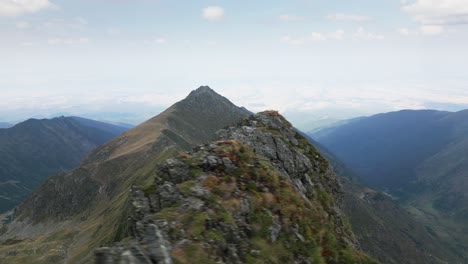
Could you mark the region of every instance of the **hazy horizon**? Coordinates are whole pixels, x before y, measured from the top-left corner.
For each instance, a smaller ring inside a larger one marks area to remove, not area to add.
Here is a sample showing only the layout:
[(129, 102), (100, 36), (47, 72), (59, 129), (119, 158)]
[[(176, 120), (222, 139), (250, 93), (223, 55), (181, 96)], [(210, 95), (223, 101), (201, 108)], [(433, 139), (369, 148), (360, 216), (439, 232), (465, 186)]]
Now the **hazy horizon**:
[(121, 1), (0, 0), (1, 66), (0, 90), (2, 94), (0, 121), (15, 122), (32, 117), (42, 118), (63, 115), (75, 115), (102, 120), (127, 122), (136, 124), (160, 112), (201, 85), (208, 85), (237, 104), (254, 111), (277, 109), (288, 117), (305, 123), (325, 119), (335, 120), (404, 109), (432, 109), (454, 111), (468, 108), (468, 78), (464, 72), (468, 65), (468, 2), (455, 0), (375, 1), (358, 0), (345, 2), (304, 0), (255, 3), (244, 1), (233, 2), (216, 0), (191, 2), (171, 1)]

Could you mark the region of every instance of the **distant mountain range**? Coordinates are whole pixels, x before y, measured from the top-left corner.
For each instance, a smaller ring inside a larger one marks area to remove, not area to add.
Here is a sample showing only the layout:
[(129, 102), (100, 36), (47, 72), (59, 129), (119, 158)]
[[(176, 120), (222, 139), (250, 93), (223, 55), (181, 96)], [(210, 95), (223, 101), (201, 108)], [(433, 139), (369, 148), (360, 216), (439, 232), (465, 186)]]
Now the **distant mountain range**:
[(468, 258), (468, 189), (468, 111), (452, 112), (445, 112), (428, 110), (412, 111), (403, 111), (381, 114), (353, 121), (343, 125), (326, 129), (311, 135), (344, 162), (364, 183), (389, 193), (399, 200), (414, 216), (431, 228), (433, 235), (442, 238), (451, 247), (454, 252), (464, 258)]
[[(430, 164), (456, 167), (465, 161), (454, 153), (463, 156), (465, 128), (463, 114), (431, 111), (404, 111), (375, 125), (364, 122), (370, 118), (360, 118), (335, 124), (312, 135), (320, 142), (307, 138), (274, 110), (253, 114), (243, 107), (238, 107), (208, 87), (202, 86), (160, 114), (106, 142), (104, 135), (112, 136), (112, 126), (76, 117), (47, 120), (30, 120), (26, 122), (46, 122), (47, 125), (29, 125), (27, 131), (36, 131), (40, 136), (33, 139), (52, 138), (37, 149), (27, 145), (32, 161), (39, 153), (50, 157), (47, 164), (56, 164), (59, 158), (91, 151), (74, 170), (49, 177), (10, 213), (0, 216), (0, 259), (7, 263), (118, 263), (122, 261), (141, 263), (360, 263), (420, 264), (462, 263), (466, 260), (465, 227), (463, 223), (463, 200), (459, 212), (453, 204), (430, 212), (423, 204), (439, 194), (461, 194), (460, 190), (446, 191), (463, 178), (463, 173), (440, 176)], [(369, 166), (362, 171), (337, 150), (342, 146), (333, 145), (334, 135), (348, 137), (340, 141), (346, 151), (357, 150), (353, 158)], [(378, 165), (396, 173), (376, 174), (381, 180), (365, 172), (376, 166), (372, 163), (389, 157), (388, 149), (404, 157), (396, 157)], [(78, 146), (87, 146), (86, 151), (73, 144), (63, 146), (71, 153), (54, 154), (65, 142), (79, 142)], [(408, 160), (421, 162), (411, 180), (406, 179), (411, 164)], [(26, 138), (18, 130), (9, 140), (17, 146)], [(414, 156), (395, 149), (411, 143)], [(356, 124), (360, 124), (344, 133), (339, 130)], [(40, 163), (33, 163), (30, 167), (42, 168)], [(439, 183), (448, 178), (449, 187)], [(392, 139), (404, 132), (408, 135)], [(368, 152), (377, 151), (372, 158)], [(427, 179), (428, 170), (434, 173)]]
[(0, 129), (3, 128), (9, 128), (13, 126), (12, 124), (4, 122), (0, 122)]
[(464, 259), (455, 252), (442, 240), (434, 234), (432, 229), (410, 213), (396, 201), (383, 192), (368, 187), (360, 181), (357, 175), (335, 156), (317, 142), (310, 140), (330, 162), (343, 185), (344, 194), (343, 201), (343, 210), (349, 218), (352, 228), (363, 250), (383, 263), (394, 264), (405, 263), (409, 264), (430, 263), (458, 263)]
[[(73, 263), (90, 262), (94, 257), (97, 263), (114, 263), (123, 258), (137, 258), (139, 262), (170, 263), (172, 259), (180, 263), (209, 263), (221, 258), (227, 263), (265, 261), (300, 262), (310, 259), (317, 263), (334, 262), (377, 263), (358, 249), (354, 236), (338, 206), (341, 187), (326, 161), (279, 113), (271, 111), (252, 116), (248, 110), (237, 106), (207, 87), (201, 87), (159, 115), (117, 137), (93, 151), (78, 168), (67, 174), (51, 177), (20, 206), (3, 227), (0, 237), (0, 257), (7, 262), (34, 260), (38, 263)], [(194, 152), (186, 153), (199, 144)], [(122, 244), (111, 246), (120, 240)]]
[(69, 171), (79, 165), (83, 157), (96, 147), (102, 144), (125, 131), (127, 129), (121, 127), (78, 117), (61, 117), (52, 119), (31, 119), (20, 123), (8, 129), (0, 129), (0, 213), (10, 209), (17, 205), (49, 176)]
[(130, 129), (134, 127), (135, 127), (135, 125), (127, 123), (121, 122), (115, 122), (109, 123), (111, 122), (107, 122), (103, 121), (106, 123), (112, 124), (116, 126), (125, 128)]

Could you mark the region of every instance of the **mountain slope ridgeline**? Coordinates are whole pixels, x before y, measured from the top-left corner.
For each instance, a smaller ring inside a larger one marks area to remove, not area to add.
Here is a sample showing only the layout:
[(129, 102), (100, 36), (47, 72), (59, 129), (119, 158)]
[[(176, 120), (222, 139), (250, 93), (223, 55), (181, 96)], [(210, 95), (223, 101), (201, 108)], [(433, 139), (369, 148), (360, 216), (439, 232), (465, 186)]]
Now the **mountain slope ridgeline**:
[[(117, 137), (93, 151), (85, 160), (80, 167), (70, 173), (50, 178), (16, 209), (15, 215), (0, 229), (0, 257), (5, 261), (14, 263), (20, 261), (28, 263), (77, 263), (92, 261), (95, 248), (109, 244), (127, 236), (129, 229), (128, 225), (130, 190), (134, 184), (144, 189), (155, 181), (152, 177), (155, 165), (182, 150), (189, 150), (193, 146), (215, 138), (215, 131), (238, 121), (251, 113), (246, 110), (236, 106), (207, 87), (200, 87), (183, 100), (175, 104), (159, 115)], [(37, 249), (31, 253), (31, 248)]]
[(78, 117), (62, 117), (58, 118), (37, 120), (32, 118), (7, 129), (0, 129), (0, 213), (9, 210), (21, 202), (31, 191), (42, 183), (48, 176), (68, 171), (78, 166), (85, 155), (98, 146), (106, 142), (126, 130), (120, 127)]

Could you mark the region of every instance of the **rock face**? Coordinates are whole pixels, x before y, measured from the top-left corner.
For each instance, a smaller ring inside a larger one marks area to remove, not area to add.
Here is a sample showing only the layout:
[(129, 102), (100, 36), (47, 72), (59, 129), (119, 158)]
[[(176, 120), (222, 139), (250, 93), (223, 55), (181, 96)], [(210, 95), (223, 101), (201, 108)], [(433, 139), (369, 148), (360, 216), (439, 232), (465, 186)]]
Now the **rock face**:
[(131, 209), (129, 220), (130, 238), (109, 248), (99, 248), (95, 253), (96, 263), (263, 263), (376, 263), (358, 250), (354, 237), (338, 205), (341, 193), (339, 184), (325, 159), (276, 112), (264, 112), (245, 119), (237, 126), (218, 131), (219, 141), (195, 148), (193, 153), (181, 153), (177, 159), (168, 159), (157, 167), (153, 184), (146, 189), (132, 188)]
[(276, 112), (272, 111), (268, 111), (250, 117), (243, 120), (239, 127), (232, 127), (218, 131), (218, 136), (223, 139), (235, 139), (240, 141), (252, 148), (254, 152), (270, 160), (283, 177), (291, 181), (301, 195), (308, 198), (315, 198), (318, 191), (325, 191), (335, 196), (335, 198), (340, 198), (342, 193), (340, 184), (330, 168), (328, 163), (313, 146), (294, 129), (291, 124)]

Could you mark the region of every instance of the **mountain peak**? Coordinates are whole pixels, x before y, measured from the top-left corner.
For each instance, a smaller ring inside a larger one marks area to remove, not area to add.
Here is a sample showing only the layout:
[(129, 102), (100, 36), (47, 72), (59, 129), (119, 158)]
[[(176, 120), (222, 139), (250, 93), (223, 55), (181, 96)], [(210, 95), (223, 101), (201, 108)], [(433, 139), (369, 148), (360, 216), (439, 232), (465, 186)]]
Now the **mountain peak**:
[(194, 98), (204, 97), (209, 96), (222, 97), (221, 95), (216, 92), (211, 88), (208, 86), (201, 86), (195, 90), (192, 91), (187, 97), (187, 99)]
[(208, 86), (200, 86), (200, 87), (193, 91), (191, 92), (196, 94), (207, 93), (216, 93), (215, 91)]
[(176, 103), (159, 115), (154, 117), (117, 138), (109, 144), (104, 145), (86, 159), (85, 162), (91, 161), (95, 162), (118, 157), (125, 154), (151, 150), (151, 146), (165, 137), (165, 133), (170, 133), (178, 135), (178, 143), (183, 142), (186, 147), (190, 145), (195, 145), (212, 140), (217, 130), (230, 124), (235, 123), (251, 113), (247, 110), (236, 106), (226, 98), (220, 95), (207, 86), (202, 86), (193, 91), (184, 99)]

